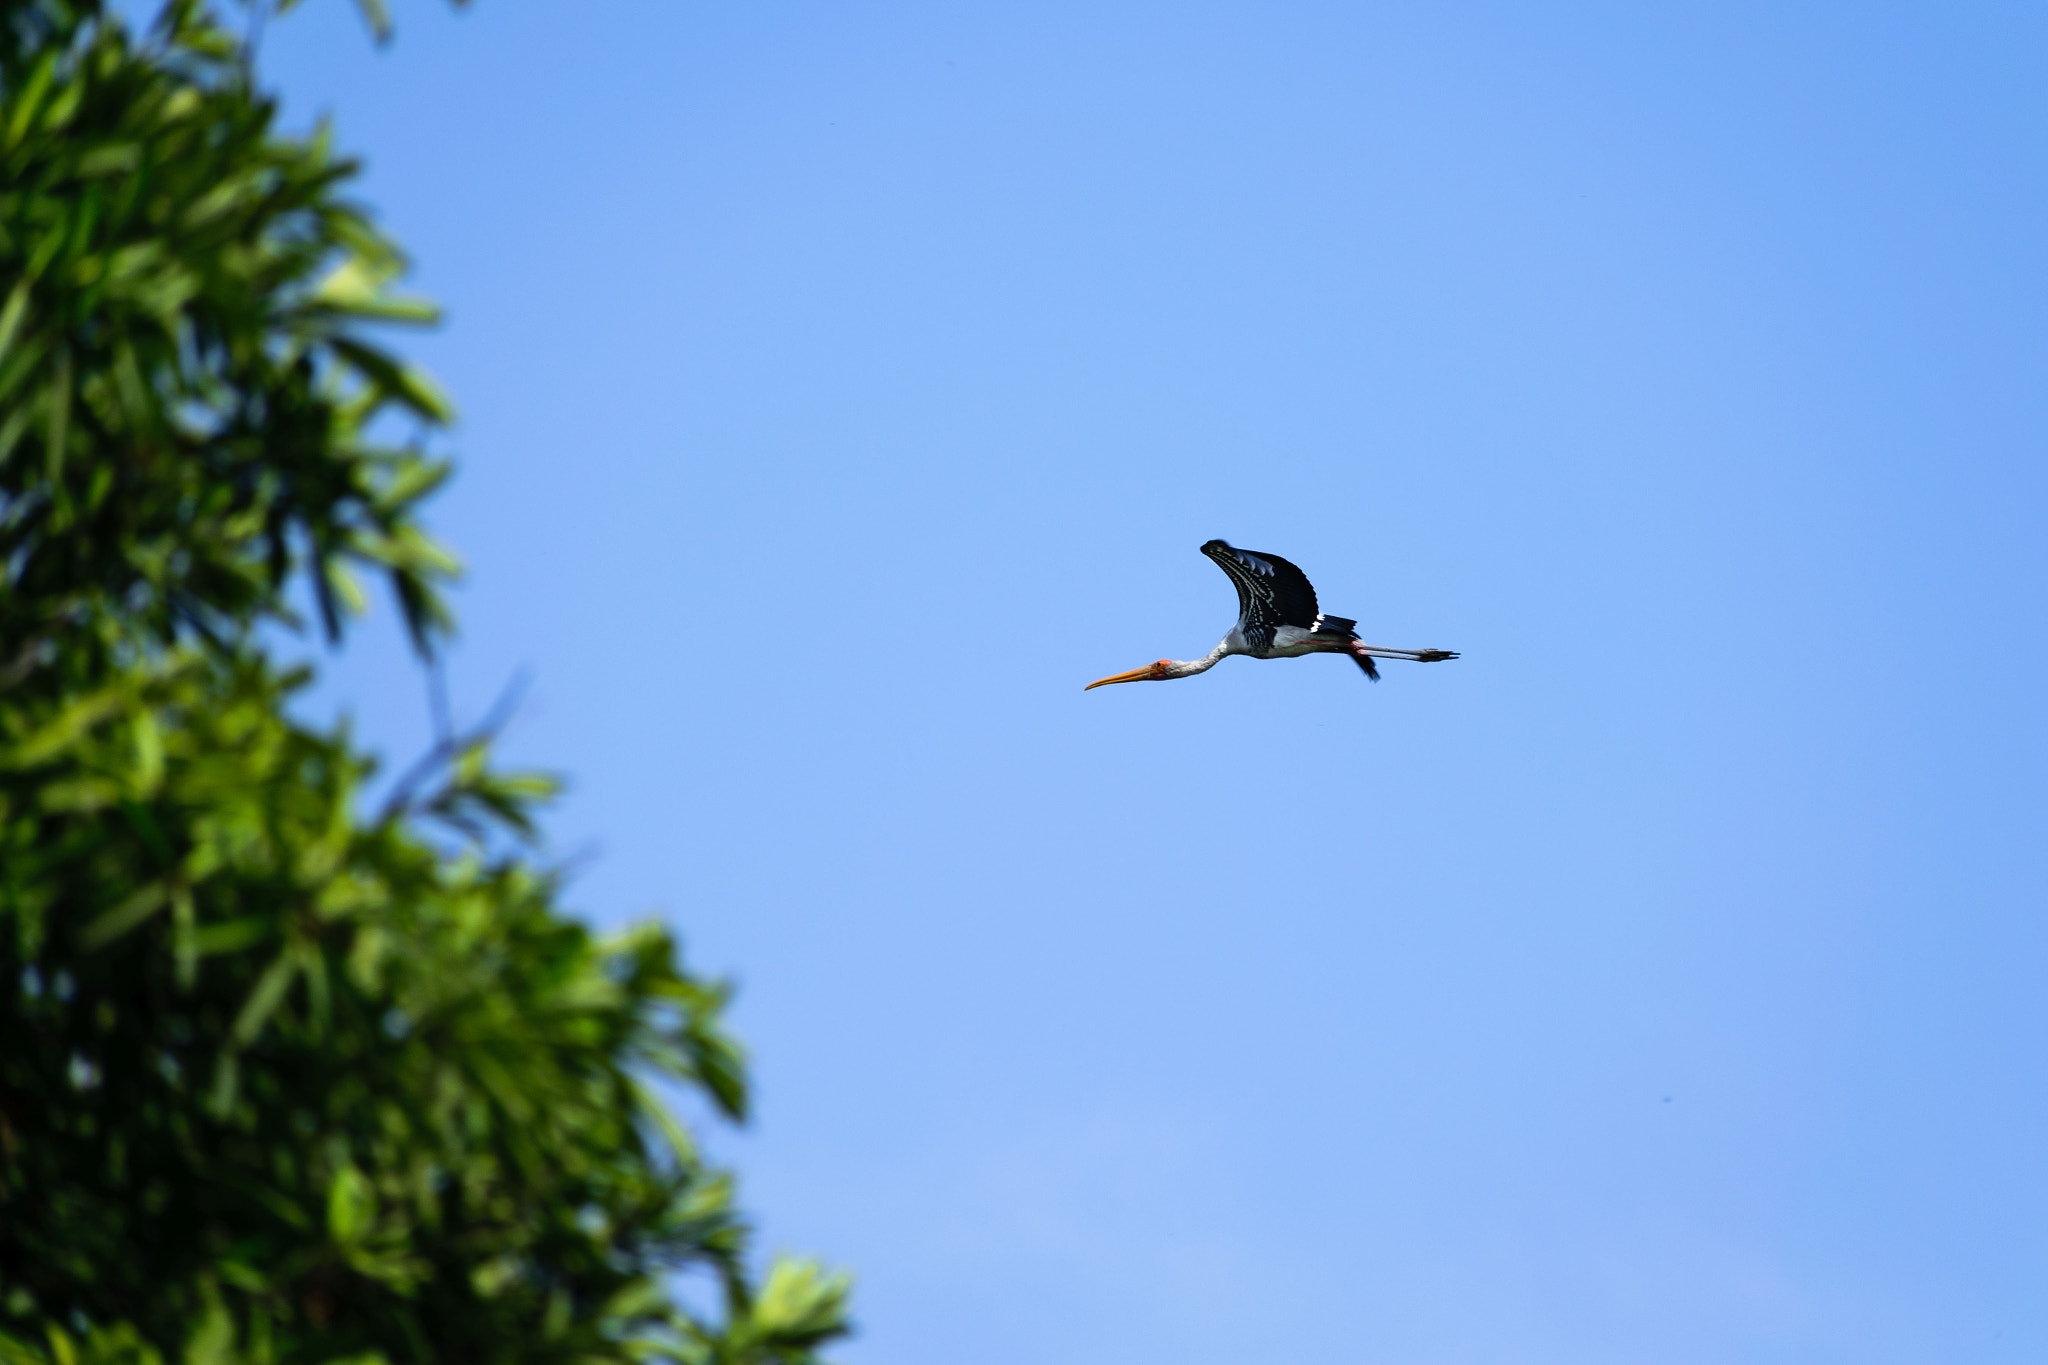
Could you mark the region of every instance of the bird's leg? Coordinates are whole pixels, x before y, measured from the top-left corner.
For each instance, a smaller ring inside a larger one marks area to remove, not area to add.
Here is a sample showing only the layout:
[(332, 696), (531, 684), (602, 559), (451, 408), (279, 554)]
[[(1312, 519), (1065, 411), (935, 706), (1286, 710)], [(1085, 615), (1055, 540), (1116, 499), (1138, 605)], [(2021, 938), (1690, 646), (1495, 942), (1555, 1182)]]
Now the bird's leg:
[(1421, 662), (1436, 662), (1460, 657), (1456, 652), (1439, 649), (1410, 650), (1367, 645), (1361, 642), (1355, 642), (1350, 646), (1353, 653), (1364, 656), (1399, 659)]

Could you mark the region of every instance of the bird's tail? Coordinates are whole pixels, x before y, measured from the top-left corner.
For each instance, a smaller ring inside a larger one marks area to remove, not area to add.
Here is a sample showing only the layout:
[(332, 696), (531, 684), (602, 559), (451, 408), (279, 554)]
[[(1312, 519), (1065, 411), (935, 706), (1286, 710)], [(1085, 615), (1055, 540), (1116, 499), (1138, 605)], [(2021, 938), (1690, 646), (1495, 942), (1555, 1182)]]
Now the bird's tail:
[(1360, 668), (1372, 682), (1379, 682), (1380, 676), (1376, 664), (1371, 656), (1362, 654), (1352, 654), (1351, 656)]

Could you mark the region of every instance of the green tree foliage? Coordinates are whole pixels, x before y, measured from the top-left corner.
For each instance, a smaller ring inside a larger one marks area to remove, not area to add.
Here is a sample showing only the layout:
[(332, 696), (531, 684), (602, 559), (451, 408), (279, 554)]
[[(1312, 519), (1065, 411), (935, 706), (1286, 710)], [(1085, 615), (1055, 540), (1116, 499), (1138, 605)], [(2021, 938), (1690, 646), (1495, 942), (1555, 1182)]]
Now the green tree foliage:
[(264, 628), (295, 624), (286, 592), (303, 573), (329, 636), (340, 637), (367, 575), (387, 580), (419, 649), (430, 653), (449, 624), (438, 592), (454, 567), (417, 519), (446, 466), (390, 432), (444, 424), (448, 405), (373, 329), (433, 319), (431, 308), (391, 292), (403, 258), (342, 191), (354, 168), (320, 137), (283, 137), (233, 38), (201, 3), (174, 3), (144, 38), (93, 0), (0, 0), (0, 1362), (626, 1361), (803, 1362), (843, 1328), (844, 1281), (796, 1260), (753, 1273), (726, 1176), (709, 1167), (655, 1091), (678, 1085), (736, 1120), (746, 1108), (742, 1058), (720, 1024), (722, 990), (687, 971), (659, 928), (602, 940), (560, 910), (555, 879), (520, 848), (547, 783), (493, 770), (483, 734), (451, 737), (379, 812), (363, 805), (372, 765), (343, 732), (308, 728), (287, 709), (306, 672), (281, 670), (260, 648)]

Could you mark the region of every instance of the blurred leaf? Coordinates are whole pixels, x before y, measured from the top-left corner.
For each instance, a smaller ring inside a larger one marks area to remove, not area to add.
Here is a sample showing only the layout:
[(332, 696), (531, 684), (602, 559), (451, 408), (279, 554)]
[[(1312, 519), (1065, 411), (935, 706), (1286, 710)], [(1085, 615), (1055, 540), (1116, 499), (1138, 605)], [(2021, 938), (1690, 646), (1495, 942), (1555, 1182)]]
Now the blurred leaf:
[(388, 10), (382, 0), (356, 0), (359, 11), (377, 41), (381, 42), (388, 41), (392, 28)]
[(282, 1000), (299, 968), (296, 951), (286, 948), (265, 968), (235, 1019), (229, 1038), (231, 1045), (244, 1047), (255, 1038)]
[(367, 1236), (375, 1217), (375, 1199), (369, 1183), (353, 1165), (344, 1164), (337, 1171), (330, 1185), (327, 1207), (328, 1231), (336, 1242), (346, 1245), (358, 1244)]
[(167, 888), (159, 882), (142, 886), (122, 904), (98, 916), (87, 925), (81, 935), (81, 946), (88, 950), (97, 948), (131, 930), (163, 906), (168, 898)]
[(24, 278), (17, 281), (9, 292), (4, 306), (0, 306), (0, 360), (4, 360), (12, 346), (26, 311), (30, 295), (28, 279)]
[(441, 318), (440, 309), (427, 300), (391, 295), (386, 287), (398, 272), (397, 260), (375, 262), (359, 252), (348, 257), (325, 276), (310, 296), (313, 302), (348, 316), (422, 324), (436, 324)]

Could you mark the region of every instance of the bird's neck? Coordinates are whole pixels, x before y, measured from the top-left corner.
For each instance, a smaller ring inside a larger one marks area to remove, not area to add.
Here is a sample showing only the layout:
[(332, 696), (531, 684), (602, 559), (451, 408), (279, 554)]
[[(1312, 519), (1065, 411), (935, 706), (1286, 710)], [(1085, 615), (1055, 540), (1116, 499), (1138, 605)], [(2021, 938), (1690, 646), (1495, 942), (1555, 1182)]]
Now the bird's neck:
[(1177, 661), (1172, 663), (1168, 676), (1172, 678), (1179, 678), (1197, 675), (1213, 667), (1230, 652), (1227, 641), (1220, 643), (1202, 659), (1187, 661)]

